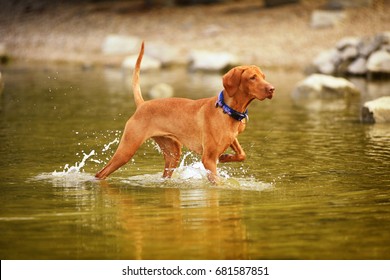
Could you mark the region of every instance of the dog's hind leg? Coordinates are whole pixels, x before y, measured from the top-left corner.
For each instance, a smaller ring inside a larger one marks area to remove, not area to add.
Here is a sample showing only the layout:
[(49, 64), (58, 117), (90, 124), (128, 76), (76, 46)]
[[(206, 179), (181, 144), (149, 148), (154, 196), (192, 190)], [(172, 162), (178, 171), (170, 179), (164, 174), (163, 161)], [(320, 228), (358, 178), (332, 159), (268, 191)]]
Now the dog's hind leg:
[(157, 143), (160, 148), (165, 160), (165, 165), (163, 175), (164, 178), (169, 178), (173, 175), (174, 170), (178, 165), (180, 161), (181, 151), (182, 147), (181, 143), (174, 139), (167, 137), (159, 136), (157, 137), (153, 137), (154, 141)]
[(119, 168), (128, 162), (134, 155), (138, 149), (148, 137), (144, 135), (140, 134), (138, 129), (131, 125), (129, 125), (130, 121), (128, 121), (120, 142), (116, 151), (111, 159), (105, 167), (97, 173), (96, 173), (95, 177), (99, 179), (104, 179)]

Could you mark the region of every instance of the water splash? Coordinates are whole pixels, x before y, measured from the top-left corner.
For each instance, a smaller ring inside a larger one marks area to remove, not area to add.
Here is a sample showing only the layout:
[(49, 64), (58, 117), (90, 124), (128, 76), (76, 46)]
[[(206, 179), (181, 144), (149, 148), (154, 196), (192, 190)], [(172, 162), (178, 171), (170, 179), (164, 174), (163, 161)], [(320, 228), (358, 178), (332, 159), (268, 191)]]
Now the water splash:
[(183, 157), (179, 165), (175, 170), (171, 179), (165, 179), (161, 177), (161, 173), (131, 176), (121, 181), (132, 186), (145, 187), (150, 187), (190, 189), (209, 188), (237, 190), (258, 191), (262, 191), (273, 187), (273, 183), (268, 183), (260, 181), (254, 177), (248, 176), (250, 177), (241, 178), (235, 177), (230, 174), (229, 170), (223, 167), (217, 170), (221, 180), (220, 185), (212, 185), (208, 180), (207, 176), (208, 172), (200, 161), (191, 152), (187, 152)]
[(176, 168), (174, 172), (172, 177), (178, 179), (187, 180), (191, 179), (200, 180), (206, 178), (207, 178), (207, 174), (208, 172), (200, 161), (196, 161), (189, 164), (186, 164), (186, 160), (189, 156), (193, 156), (191, 152), (187, 152), (183, 157), (183, 158), (180, 163), (178, 168)]
[(119, 144), (119, 138), (115, 138), (115, 139), (107, 144), (104, 144), (104, 146), (102, 150), (102, 152), (105, 152), (109, 150), (111, 146), (111, 145), (115, 144)]
[[(124, 179), (118, 178), (123, 182), (132, 186), (147, 187), (154, 187), (179, 188), (183, 189), (190, 188), (219, 188), (235, 190), (245, 190), (260, 191), (272, 187), (274, 183), (268, 183), (262, 182), (253, 177), (249, 177), (244, 167), (235, 168), (224, 166), (217, 169), (219, 175), (221, 179), (221, 184), (217, 186), (210, 184), (207, 177), (209, 171), (204, 167), (198, 156), (190, 152), (184, 154), (179, 166), (175, 169), (171, 179), (165, 179), (161, 177), (162, 173), (138, 175), (129, 177)], [(101, 158), (108, 155), (106, 154), (112, 151), (112, 145), (119, 143), (119, 138), (117, 133), (115, 138), (106, 144), (103, 144), (103, 148), (95, 150), (91, 150), (88, 154), (82, 151), (83, 157), (80, 161), (75, 163), (74, 165), (66, 164), (62, 171), (55, 171), (51, 173), (44, 173), (39, 175), (34, 178), (36, 180), (51, 180), (54, 186), (71, 187), (83, 186), (86, 182), (95, 180), (93, 175), (84, 171), (84, 168), (88, 162), (105, 163)], [(158, 147), (153, 140), (152, 144), (155, 149)], [(245, 175), (245, 179), (237, 176)], [(150, 147), (151, 143), (146, 143)], [(133, 165), (135, 160), (132, 160)]]
[[(100, 164), (105, 162), (100, 158), (104, 155), (111, 150), (111, 145), (119, 143), (119, 138), (115, 136), (115, 139), (103, 145), (103, 148), (101, 149), (101, 153), (97, 152), (93, 149), (88, 153), (83, 152), (82, 150), (83, 158), (79, 161), (72, 165), (66, 163), (61, 172), (56, 170), (54, 172), (44, 173), (38, 175), (33, 178), (33, 180), (47, 180), (52, 181), (54, 186), (71, 187), (79, 186), (86, 182), (95, 180), (94, 175), (85, 172), (84, 168), (88, 162), (92, 162)], [(80, 134), (77, 131), (76, 134)], [(75, 154), (79, 156), (79, 153)]]
[(82, 169), (85, 165), (88, 159), (95, 155), (96, 155), (95, 150), (92, 150), (89, 154), (83, 153), (84, 155), (83, 159), (79, 162), (76, 162), (75, 165), (71, 166), (68, 164), (65, 165), (63, 171), (59, 172), (55, 171), (51, 174), (53, 174), (53, 176), (66, 175), (64, 174), (78, 173), (82, 172)]

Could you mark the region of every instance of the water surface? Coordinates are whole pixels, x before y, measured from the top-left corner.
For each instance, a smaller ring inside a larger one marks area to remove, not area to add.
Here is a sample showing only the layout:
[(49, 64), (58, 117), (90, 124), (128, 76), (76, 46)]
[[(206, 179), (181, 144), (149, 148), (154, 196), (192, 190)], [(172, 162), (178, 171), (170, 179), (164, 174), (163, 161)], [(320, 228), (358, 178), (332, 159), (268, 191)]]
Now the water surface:
[[(152, 140), (145, 143), (131, 162), (104, 181), (95, 181), (92, 175), (106, 163), (117, 146), (124, 124), (135, 108), (129, 88), (129, 76), (116, 69), (91, 69), (86, 71), (74, 66), (14, 65), (2, 69), (5, 85), (0, 104), (0, 230), (2, 234), (0, 249), (0, 259), (390, 259), (390, 128), (388, 124), (365, 125), (359, 121), (362, 102), (390, 92), (388, 83), (365, 83), (360, 80), (353, 81), (364, 90), (361, 96), (331, 100), (320, 100), (296, 103), (290, 96), (293, 87), (303, 76), (300, 72), (264, 69), (268, 80), (278, 88), (274, 99), (252, 103), (249, 109), (250, 119), (246, 131), (238, 138), (247, 154), (245, 163), (219, 164), (219, 172), (224, 179), (222, 186), (213, 186), (208, 183), (198, 157), (185, 150), (180, 167), (170, 181), (161, 179), (163, 160)], [(152, 86), (160, 82), (170, 83), (175, 89), (175, 96), (199, 98), (217, 95), (221, 89), (220, 75), (188, 73), (180, 68), (156, 73), (142, 73), (141, 82), (145, 97)]]

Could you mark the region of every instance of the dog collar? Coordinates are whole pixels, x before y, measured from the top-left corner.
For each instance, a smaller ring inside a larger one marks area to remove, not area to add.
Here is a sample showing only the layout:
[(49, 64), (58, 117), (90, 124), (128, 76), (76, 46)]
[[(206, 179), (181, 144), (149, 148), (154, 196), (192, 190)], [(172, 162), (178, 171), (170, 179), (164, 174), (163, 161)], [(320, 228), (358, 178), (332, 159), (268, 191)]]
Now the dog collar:
[(221, 107), (224, 113), (227, 114), (234, 119), (238, 121), (242, 121), (244, 119), (249, 120), (248, 111), (247, 109), (244, 113), (242, 113), (237, 111), (233, 109), (224, 103), (223, 91), (222, 90), (218, 97), (218, 99), (215, 105), (217, 107), (215, 108)]

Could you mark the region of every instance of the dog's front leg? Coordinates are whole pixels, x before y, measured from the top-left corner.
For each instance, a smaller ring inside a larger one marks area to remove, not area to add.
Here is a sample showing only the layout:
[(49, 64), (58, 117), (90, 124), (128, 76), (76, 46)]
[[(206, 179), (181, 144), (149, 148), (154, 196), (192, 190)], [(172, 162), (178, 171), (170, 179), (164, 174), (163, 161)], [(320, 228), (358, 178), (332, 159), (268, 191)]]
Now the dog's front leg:
[(224, 154), (219, 157), (219, 162), (223, 162), (221, 163), (228, 162), (237, 162), (244, 161), (246, 157), (246, 155), (244, 151), (236, 138), (230, 146), (233, 150), (236, 153), (232, 154)]
[(220, 179), (217, 174), (217, 160), (218, 156), (213, 155), (213, 153), (210, 153), (204, 152), (202, 156), (202, 162), (205, 168), (208, 172), (208, 179), (211, 183), (215, 184), (219, 184), (220, 180)]

